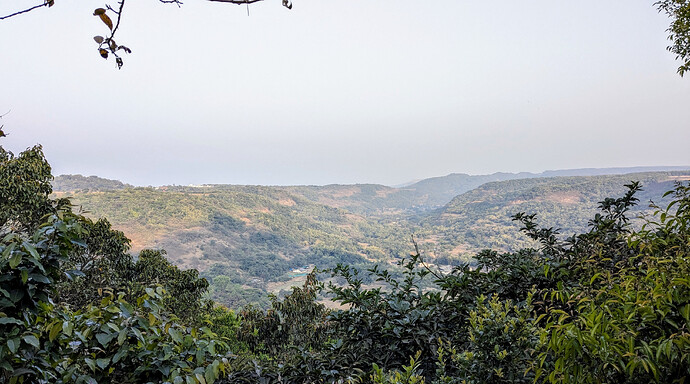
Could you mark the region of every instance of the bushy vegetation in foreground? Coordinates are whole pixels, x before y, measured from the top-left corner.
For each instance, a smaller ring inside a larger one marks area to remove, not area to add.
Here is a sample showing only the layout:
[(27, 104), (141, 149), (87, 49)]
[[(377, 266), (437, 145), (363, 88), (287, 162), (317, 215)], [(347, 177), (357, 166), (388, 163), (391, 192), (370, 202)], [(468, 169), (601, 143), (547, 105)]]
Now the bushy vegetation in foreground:
[[(418, 252), (402, 262), (402, 276), (377, 267), (364, 272), (344, 265), (331, 269), (327, 286), (312, 273), (305, 284), (281, 300), (273, 297), (269, 311), (248, 307), (235, 313), (202, 299), (209, 285), (194, 270), (182, 271), (167, 262), (161, 251), (144, 251), (136, 258), (128, 253), (129, 241), (104, 220), (95, 222), (73, 212), (68, 201), (49, 199), (51, 172), (39, 146), (15, 156), (0, 148), (0, 377), (2, 383), (343, 383), (347, 382), (398, 383), (683, 383), (690, 374), (690, 185), (678, 185), (669, 194), (673, 201), (647, 220), (641, 230), (632, 230), (627, 213), (636, 203), (640, 185), (632, 182), (624, 196), (603, 201), (587, 232), (563, 240), (554, 229), (538, 227), (535, 215), (515, 215), (524, 232), (541, 246), (508, 254), (487, 250), (476, 255), (476, 268), (461, 265), (445, 276), (426, 266)], [(341, 304), (342, 310), (329, 310), (316, 300), (321, 293)], [(425, 288), (430, 277), (436, 282), (432, 289)], [(374, 279), (377, 289), (362, 283)]]

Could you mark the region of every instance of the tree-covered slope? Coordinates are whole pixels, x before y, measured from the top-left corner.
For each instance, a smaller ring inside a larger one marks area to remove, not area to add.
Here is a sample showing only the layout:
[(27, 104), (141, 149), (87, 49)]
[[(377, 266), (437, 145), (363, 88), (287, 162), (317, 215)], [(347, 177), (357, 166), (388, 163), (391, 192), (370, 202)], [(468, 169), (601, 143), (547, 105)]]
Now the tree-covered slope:
[[(148, 247), (168, 250), (168, 259), (182, 267), (199, 269), (212, 283), (210, 291), (217, 300), (233, 306), (260, 300), (267, 292), (289, 288), (291, 278), (304, 273), (305, 267), (329, 268), (339, 263), (364, 266), (372, 262), (390, 262), (408, 254), (414, 249), (410, 238), (413, 234), (428, 261), (442, 265), (470, 261), (477, 251), (487, 248), (507, 251), (533, 245), (518, 229), (510, 217), (519, 212), (537, 213), (540, 222), (549, 227), (561, 228), (564, 235), (584, 231), (599, 202), (608, 197), (620, 195), (631, 180), (641, 181), (645, 189), (638, 195), (643, 202), (635, 212), (639, 214), (651, 197), (656, 198), (671, 187), (674, 180), (688, 179), (689, 172), (659, 172), (608, 176), (535, 178), (490, 182), (457, 196), (442, 209), (431, 211), (418, 205), (404, 206), (405, 202), (414, 201), (411, 190), (401, 190), (375, 185), (348, 185), (280, 187), (216, 185), (193, 187), (130, 188), (121, 190), (61, 192), (57, 195), (68, 197), (92, 218), (106, 217), (130, 238), (135, 252)], [(477, 178), (458, 175), (445, 179), (445, 186), (459, 185), (461, 180), (477, 182)], [(444, 182), (435, 180), (428, 182), (440, 187)]]
[(239, 297), (265, 298), (269, 283), (288, 280), (295, 274), (290, 271), (307, 266), (327, 268), (343, 262), (354, 265), (368, 264), (373, 261), (382, 261), (405, 254), (410, 250), (409, 233), (404, 227), (387, 225), (344, 210), (312, 202), (278, 188), (253, 186), (220, 186), (197, 188), (182, 187), (152, 188), (135, 188), (118, 191), (62, 193), (85, 210), (87, 215), (96, 218), (105, 217), (131, 238), (134, 251), (146, 248), (166, 249), (171, 262), (186, 268), (196, 268), (211, 280), (221, 276), (220, 283), (211, 287), (216, 299), (229, 305), (236, 304)]
[(599, 176), (535, 178), (512, 180), (488, 183), (456, 197), (441, 209), (421, 219), (420, 223), (436, 235), (439, 240), (436, 246), (439, 253), (449, 252), (454, 253), (475, 252), (483, 248), (492, 248), (509, 250), (531, 245), (517, 230), (518, 225), (510, 218), (517, 213), (524, 212), (537, 215), (540, 223), (547, 227), (559, 228), (564, 236), (585, 230), (590, 219), (596, 211), (599, 202), (610, 196), (619, 196), (625, 189), (625, 185), (633, 181), (640, 181), (644, 189), (638, 195), (642, 203), (634, 209), (637, 214), (647, 211), (650, 199), (659, 199), (663, 192), (672, 188), (674, 181), (688, 180), (690, 172), (677, 171), (673, 172), (654, 172)]
[(132, 185), (126, 184), (120, 181), (116, 180), (107, 179), (95, 176), (88, 176), (88, 177), (77, 174), (78, 175), (61, 175), (54, 177), (54, 178), (51, 184), (54, 192), (63, 192), (83, 190), (84, 191), (94, 191), (119, 190), (133, 187)]
[(300, 195), (311, 201), (371, 216), (393, 217), (400, 214), (408, 214), (421, 213), (442, 207), (447, 204), (455, 197), (478, 187), (486, 183), (519, 179), (570, 176), (601, 176), (648, 172), (668, 172), (685, 170), (689, 167), (658, 166), (654, 167), (590, 168), (546, 171), (541, 173), (522, 172), (518, 173), (507, 173), (501, 172), (488, 175), (471, 175), (460, 173), (453, 173), (449, 175), (424, 179), (403, 187), (395, 188), (374, 184), (337, 185), (315, 186), (300, 186), (280, 187), (287, 191)]

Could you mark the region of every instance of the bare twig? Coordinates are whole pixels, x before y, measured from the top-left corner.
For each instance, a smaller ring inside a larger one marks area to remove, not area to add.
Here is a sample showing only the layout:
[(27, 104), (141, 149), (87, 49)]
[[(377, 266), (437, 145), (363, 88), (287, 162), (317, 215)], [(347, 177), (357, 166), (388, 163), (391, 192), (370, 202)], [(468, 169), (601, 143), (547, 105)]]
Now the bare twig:
[(432, 275), (438, 279), (442, 279), (441, 272), (438, 273), (432, 270), (427, 264), (424, 260), (422, 256), (417, 242), (412, 234), (411, 239), (412, 237), (412, 242), (414, 246), (416, 255), (418, 258), (422, 266)]
[(262, 1), (264, 0), (210, 0), (208, 1), (221, 2), (235, 4), (239, 5), (246, 4), (250, 4)]
[[(251, 4), (262, 1), (264, 0), (208, 0), (210, 1), (228, 3), (239, 5), (246, 4), (246, 5)], [(289, 9), (292, 9), (292, 3), (288, 0), (283, 0), (282, 2), (283, 6), (284, 6)]]
[(109, 40), (113, 38), (120, 24), (122, 13), (123, 8), (126, 0), (122, 0), (118, 3), (120, 4), (119, 10), (115, 13), (117, 14), (117, 19), (116, 24), (111, 33)]
[(2, 20), (28, 12), (38, 8), (46, 6), (50, 6), (51, 2), (45, 2), (45, 3), (37, 5), (27, 9), (20, 11), (16, 12), (12, 14), (0, 17), (0, 20)]

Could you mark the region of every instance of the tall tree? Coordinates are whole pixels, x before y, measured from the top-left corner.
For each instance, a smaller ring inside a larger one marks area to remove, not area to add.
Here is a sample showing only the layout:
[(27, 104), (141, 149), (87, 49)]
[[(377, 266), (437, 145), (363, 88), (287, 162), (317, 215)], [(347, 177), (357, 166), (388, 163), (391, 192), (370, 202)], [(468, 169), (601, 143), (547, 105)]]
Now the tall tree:
[(664, 0), (654, 3), (660, 11), (665, 13), (671, 18), (672, 22), (668, 29), (669, 35), (669, 40), (672, 41), (672, 45), (668, 46), (668, 50), (676, 55), (676, 59), (682, 63), (678, 69), (678, 72), (682, 77), (686, 71), (690, 70), (690, 0)]

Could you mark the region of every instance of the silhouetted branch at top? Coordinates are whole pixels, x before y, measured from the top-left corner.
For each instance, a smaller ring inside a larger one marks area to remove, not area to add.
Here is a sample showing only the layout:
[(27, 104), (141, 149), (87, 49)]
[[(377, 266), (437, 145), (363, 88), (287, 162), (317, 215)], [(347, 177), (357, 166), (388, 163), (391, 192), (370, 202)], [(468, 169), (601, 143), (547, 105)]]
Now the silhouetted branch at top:
[[(208, 0), (210, 1), (219, 2), (230, 3), (239, 5), (250, 4), (262, 1), (265, 1), (263, 0)], [(293, 8), (292, 7), (292, 3), (291, 2), (287, 0), (282, 0), (283, 5), (289, 9)]]
[[(44, 7), (46, 6), (50, 7), (54, 4), (54, 0), (46, 0), (45, 2), (23, 10), (15, 12), (11, 14), (3, 16), (0, 16), (0, 20), (8, 19), (9, 18), (29, 12), (38, 8)], [(265, 0), (209, 0), (209, 1), (229, 3), (240, 5), (246, 4), (250, 4), (263, 1)], [(159, 0), (159, 2), (164, 3), (173, 3), (179, 5), (183, 3), (179, 0)], [(283, 5), (291, 10), (292, 6), (290, 1), (283, 0)]]
[[(677, 71), (681, 76), (690, 71), (690, 0), (658, 0), (653, 4), (659, 11), (665, 13), (672, 21), (668, 29), (669, 39), (673, 44), (666, 48), (674, 54), (681, 64)], [(119, 9), (115, 9), (107, 5), (103, 8), (97, 8), (93, 14), (98, 17), (109, 27), (109, 37), (95, 36), (94, 39), (98, 45), (99, 55), (107, 59), (109, 55), (115, 56), (118, 68), (122, 68), (122, 60), (116, 52), (122, 50), (129, 54), (129, 48), (115, 44), (113, 38), (121, 20), (124, 0), (118, 1)], [(42, 3), (20, 11), (4, 16), (0, 16), (0, 21), (46, 6), (50, 7), (54, 5), (55, 0), (42, 0)], [(261, 2), (266, 0), (209, 0), (207, 1), (227, 3), (238, 5), (246, 5)], [(157, 0), (162, 3), (182, 4), (182, 0)], [(288, 0), (281, 0), (284, 7), (292, 10), (292, 2)], [(106, 12), (111, 12), (117, 16), (115, 26)]]
[(54, 4), (54, 0), (48, 0), (50, 1), (46, 1), (42, 4), (37, 5), (24, 10), (13, 13), (5, 16), (1, 16), (0, 19), (1, 20), (7, 19), (11, 17), (26, 13), (35, 9), (46, 6), (50, 7)]
[(236, 4), (240, 5), (247, 4), (251, 4), (257, 2), (264, 1), (262, 0), (210, 0), (208, 1), (222, 2)]

